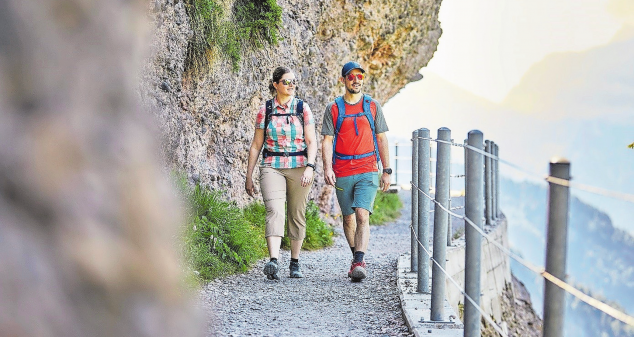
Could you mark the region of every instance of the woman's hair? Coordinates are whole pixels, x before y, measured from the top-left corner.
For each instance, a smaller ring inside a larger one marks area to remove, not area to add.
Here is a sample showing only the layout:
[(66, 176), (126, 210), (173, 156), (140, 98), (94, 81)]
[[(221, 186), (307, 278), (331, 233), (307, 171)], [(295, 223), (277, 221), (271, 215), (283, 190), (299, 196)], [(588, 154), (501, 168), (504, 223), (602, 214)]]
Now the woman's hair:
[(273, 87), (273, 83), (278, 83), (281, 78), (287, 73), (290, 73), (291, 71), (289, 68), (280, 66), (281, 67), (278, 67), (274, 70), (272, 78), (269, 82), (269, 88), (271, 95), (275, 95), (276, 94), (276, 90), (274, 86)]

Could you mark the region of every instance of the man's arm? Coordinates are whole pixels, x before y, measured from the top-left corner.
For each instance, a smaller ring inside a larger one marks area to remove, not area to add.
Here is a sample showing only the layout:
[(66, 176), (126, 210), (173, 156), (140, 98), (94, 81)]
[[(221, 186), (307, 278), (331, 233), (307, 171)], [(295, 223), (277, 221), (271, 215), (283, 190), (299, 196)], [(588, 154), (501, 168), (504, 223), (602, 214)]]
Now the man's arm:
[(336, 179), (332, 166), (333, 144), (333, 136), (325, 135), (322, 142), (322, 156), (325, 180), (327, 184), (334, 186)]
[[(379, 155), (384, 167), (389, 167), (389, 148), (388, 141), (387, 137), (385, 133), (376, 134), (377, 138), (377, 142), (379, 153)], [(380, 186), (383, 192), (388, 190), (391, 182), (390, 179), (390, 175), (386, 173), (382, 173), (381, 178)]]

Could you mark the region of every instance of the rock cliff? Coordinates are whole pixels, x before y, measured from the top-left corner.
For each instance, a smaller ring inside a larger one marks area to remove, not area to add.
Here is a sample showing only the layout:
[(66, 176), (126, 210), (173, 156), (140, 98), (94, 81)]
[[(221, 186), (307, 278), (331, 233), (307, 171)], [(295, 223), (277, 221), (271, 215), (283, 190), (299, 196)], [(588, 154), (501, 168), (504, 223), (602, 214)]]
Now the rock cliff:
[[(188, 16), (189, 4), (180, 0), (156, 0), (149, 7), (156, 28), (153, 42), (154, 54), (146, 65), (141, 93), (143, 101), (156, 114), (164, 136), (163, 147), (166, 160), (171, 168), (184, 171), (192, 181), (198, 181), (213, 188), (226, 190), (229, 197), (241, 204), (248, 201), (243, 189), (245, 177), (248, 150), (253, 135), (256, 110), (269, 98), (268, 81), (274, 68), (281, 65), (292, 68), (300, 81), (296, 95), (308, 102), (316, 116), (317, 131), (320, 131), (323, 112), (327, 103), (343, 93), (343, 87), (338, 81), (342, 64), (350, 60), (356, 60), (366, 67), (369, 76), (365, 85), (365, 91), (384, 103), (408, 83), (422, 78), (418, 70), (427, 64), (436, 49), (441, 32), (437, 16), (441, 0), (347, 1), (341, 0), (299, 1), (277, 0), (283, 10), (279, 44), (275, 46), (265, 44), (262, 48), (249, 50), (242, 58), (239, 71), (233, 71), (230, 61), (219, 57), (212, 58), (208, 70), (193, 71), (186, 68), (188, 41), (192, 35)], [(310, 197), (326, 203), (331, 200), (331, 189), (324, 188), (322, 176), (318, 175)], [(322, 174), (321, 159), (317, 159), (318, 174)]]

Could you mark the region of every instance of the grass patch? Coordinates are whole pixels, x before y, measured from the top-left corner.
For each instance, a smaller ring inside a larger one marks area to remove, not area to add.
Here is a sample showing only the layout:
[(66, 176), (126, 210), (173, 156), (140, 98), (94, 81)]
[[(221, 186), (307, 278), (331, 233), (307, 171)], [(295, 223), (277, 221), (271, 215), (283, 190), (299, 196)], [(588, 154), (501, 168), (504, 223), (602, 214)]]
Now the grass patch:
[(381, 191), (378, 191), (375, 200), (374, 205), (373, 212), (370, 216), (370, 225), (382, 225), (389, 222), (396, 220), (400, 215), (401, 210), (403, 205), (400, 199), (396, 193), (385, 193)]
[[(177, 177), (182, 194), (186, 197), (188, 204), (188, 220), (182, 231), (183, 252), (187, 266), (192, 272), (188, 278), (194, 278), (201, 282), (207, 281), (228, 274), (247, 271), (256, 261), (269, 255), (264, 236), (266, 212), (264, 205), (260, 203), (253, 203), (241, 209), (235, 202), (227, 201), (222, 192), (212, 191), (202, 186), (188, 187), (185, 177)], [(303, 246), (304, 250), (313, 250), (332, 245), (332, 237), (334, 232), (331, 226), (321, 220), (318, 206), (310, 200), (307, 210), (307, 234)], [(284, 238), (282, 247), (289, 249), (289, 240)]]
[(190, 206), (189, 220), (184, 232), (185, 258), (190, 268), (192, 268), (201, 280), (209, 280), (227, 274), (246, 271), (253, 263), (267, 255), (266, 243), (263, 238), (264, 224), (253, 220), (257, 218), (249, 215), (249, 208), (241, 209), (234, 203), (225, 200), (220, 192), (212, 191), (197, 185), (188, 195)]
[(205, 67), (218, 55), (222, 55), (230, 60), (234, 71), (239, 70), (239, 63), (245, 50), (264, 47), (265, 42), (276, 46), (279, 39), (278, 30), (282, 23), (281, 17), (282, 9), (275, 0), (238, 0), (234, 1), (212, 0), (186, 0), (186, 7), (193, 33), (188, 46), (187, 65), (188, 69), (195, 69), (200, 70)]

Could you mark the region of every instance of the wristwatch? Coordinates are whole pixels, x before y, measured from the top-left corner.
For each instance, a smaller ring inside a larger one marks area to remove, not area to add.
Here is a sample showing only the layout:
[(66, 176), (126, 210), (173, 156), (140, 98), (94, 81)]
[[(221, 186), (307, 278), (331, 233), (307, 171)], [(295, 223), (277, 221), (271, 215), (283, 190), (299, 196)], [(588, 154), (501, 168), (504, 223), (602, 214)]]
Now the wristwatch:
[(390, 168), (384, 168), (383, 171), (383, 173), (386, 173), (390, 175), (392, 174), (392, 169)]
[(311, 167), (314, 171), (316, 171), (316, 167), (315, 164), (309, 163), (306, 164), (307, 167)]

